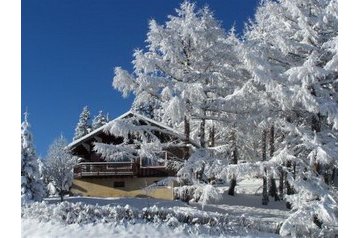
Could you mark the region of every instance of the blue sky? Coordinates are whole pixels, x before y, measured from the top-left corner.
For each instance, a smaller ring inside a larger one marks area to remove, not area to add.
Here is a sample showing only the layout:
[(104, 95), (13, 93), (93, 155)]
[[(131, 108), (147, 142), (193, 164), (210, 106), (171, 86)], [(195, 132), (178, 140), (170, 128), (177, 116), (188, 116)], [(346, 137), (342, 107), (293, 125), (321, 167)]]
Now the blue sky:
[[(83, 107), (88, 104), (92, 117), (102, 110), (114, 118), (129, 110), (133, 97), (123, 98), (120, 93), (112, 88), (113, 70), (118, 65), (132, 72), (133, 51), (137, 48), (144, 48), (149, 19), (155, 19), (162, 24), (167, 20), (167, 16), (175, 14), (175, 8), (179, 7), (181, 1), (157, 0), (74, 0), (23, 0), (21, 8), (21, 107), (22, 114), (28, 107), (30, 122), (37, 152), (42, 157), (46, 156), (48, 147), (61, 133), (71, 142), (74, 130)], [(215, 17), (221, 21), (224, 28), (228, 29), (234, 24), (240, 33), (248, 17), (252, 18), (259, 0), (198, 0), (196, 6), (201, 7), (207, 4), (214, 13)]]

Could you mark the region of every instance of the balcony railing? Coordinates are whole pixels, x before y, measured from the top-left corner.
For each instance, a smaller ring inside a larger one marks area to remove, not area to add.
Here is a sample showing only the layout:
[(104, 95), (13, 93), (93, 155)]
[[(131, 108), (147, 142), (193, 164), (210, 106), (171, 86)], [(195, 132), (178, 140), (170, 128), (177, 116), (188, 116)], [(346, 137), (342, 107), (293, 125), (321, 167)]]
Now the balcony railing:
[(153, 160), (146, 158), (140, 158), (140, 169), (147, 169), (152, 168), (156, 169), (161, 168), (165, 168), (167, 167), (168, 157), (168, 152), (166, 151), (162, 151), (157, 153), (156, 154), (156, 158), (157, 159)]
[(84, 163), (80, 163), (74, 167), (74, 176), (78, 178), (78, 177), (97, 176), (103, 176), (124, 175), (136, 175), (138, 172), (135, 164), (131, 162), (82, 162)]

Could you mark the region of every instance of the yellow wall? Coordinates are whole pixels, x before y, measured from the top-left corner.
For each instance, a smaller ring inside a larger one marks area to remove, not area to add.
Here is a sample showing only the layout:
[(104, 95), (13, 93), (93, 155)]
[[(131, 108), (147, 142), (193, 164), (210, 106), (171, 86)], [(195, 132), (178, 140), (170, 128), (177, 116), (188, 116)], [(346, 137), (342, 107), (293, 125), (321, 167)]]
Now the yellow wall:
[[(163, 177), (151, 177), (139, 178), (135, 177), (111, 178), (90, 178), (86, 178), (74, 179), (72, 187), (71, 192), (76, 195), (88, 196), (101, 197), (150, 197), (169, 200), (173, 200), (173, 186), (168, 187), (164, 186), (157, 187), (156, 189), (144, 190), (145, 187), (152, 184), (156, 181), (163, 179)], [(116, 181), (118, 182), (122, 181), (125, 183), (125, 187), (118, 188), (114, 188), (112, 184)]]

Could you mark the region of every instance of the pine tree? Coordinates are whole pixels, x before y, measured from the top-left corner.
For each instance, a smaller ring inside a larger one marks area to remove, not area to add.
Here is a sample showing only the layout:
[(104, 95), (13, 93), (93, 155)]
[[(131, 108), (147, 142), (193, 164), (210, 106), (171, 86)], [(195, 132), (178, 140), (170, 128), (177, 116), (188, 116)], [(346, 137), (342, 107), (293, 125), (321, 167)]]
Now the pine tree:
[(85, 106), (79, 117), (79, 121), (75, 129), (75, 133), (73, 139), (74, 140), (76, 140), (82, 137), (87, 134), (91, 131), (91, 127), (89, 126), (90, 112), (88, 106)]
[(33, 143), (32, 135), (30, 129), (30, 125), (28, 121), (28, 115), (29, 115), (26, 111), (24, 120), (21, 125), (21, 200), (22, 204), (32, 201), (41, 201), (44, 195), (45, 195), (44, 186), (40, 176), (38, 160)]
[(103, 111), (99, 111), (99, 114), (95, 116), (92, 122), (92, 130), (94, 130), (104, 125), (108, 122), (107, 117), (101, 112)]

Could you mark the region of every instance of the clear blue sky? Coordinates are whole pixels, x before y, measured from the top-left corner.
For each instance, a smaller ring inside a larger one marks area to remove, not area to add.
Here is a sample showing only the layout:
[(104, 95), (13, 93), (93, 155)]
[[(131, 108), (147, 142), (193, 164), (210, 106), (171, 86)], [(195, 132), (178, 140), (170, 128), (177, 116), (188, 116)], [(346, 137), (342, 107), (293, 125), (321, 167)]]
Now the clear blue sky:
[[(167, 20), (167, 16), (175, 14), (175, 8), (179, 7), (181, 1), (157, 0), (33, 0), (23, 0), (21, 8), (21, 78), (21, 109), (22, 113), (28, 108), (30, 122), (38, 155), (45, 158), (48, 147), (61, 133), (71, 142), (74, 130), (83, 107), (88, 104), (92, 117), (102, 110), (113, 118), (129, 110), (133, 97), (125, 99), (121, 97), (120, 93), (112, 88), (113, 68), (120, 66), (132, 72), (133, 49), (144, 48), (149, 19), (155, 19), (162, 24)], [(207, 4), (214, 13), (215, 17), (221, 21), (224, 28), (228, 29), (234, 24), (240, 33), (248, 18), (253, 16), (259, 0), (197, 0), (197, 6), (201, 7)]]

